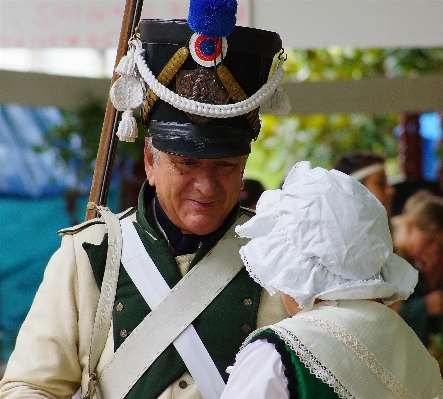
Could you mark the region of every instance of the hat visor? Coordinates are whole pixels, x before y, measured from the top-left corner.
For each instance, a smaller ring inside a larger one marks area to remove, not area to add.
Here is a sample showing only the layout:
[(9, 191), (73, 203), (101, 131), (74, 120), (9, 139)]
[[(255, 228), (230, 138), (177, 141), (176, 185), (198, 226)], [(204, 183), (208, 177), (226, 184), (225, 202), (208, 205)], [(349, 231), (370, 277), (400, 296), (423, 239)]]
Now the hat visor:
[(152, 143), (154, 147), (163, 152), (184, 157), (206, 159), (224, 158), (235, 157), (250, 154), (251, 148), (252, 134), (248, 131), (227, 127), (208, 125), (186, 124), (168, 123), (155, 121), (151, 121), (149, 127), (149, 134), (152, 138)]

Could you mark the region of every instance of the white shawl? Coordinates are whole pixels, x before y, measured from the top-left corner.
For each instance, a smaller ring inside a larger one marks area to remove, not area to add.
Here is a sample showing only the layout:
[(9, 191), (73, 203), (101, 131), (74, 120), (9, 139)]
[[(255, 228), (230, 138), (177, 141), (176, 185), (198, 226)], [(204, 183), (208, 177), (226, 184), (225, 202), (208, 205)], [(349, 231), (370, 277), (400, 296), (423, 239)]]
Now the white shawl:
[(443, 398), (443, 384), (437, 362), (430, 355), (409, 326), (393, 311), (384, 305), (372, 301), (363, 300), (323, 301), (308, 311), (304, 311), (271, 327), (288, 343), (307, 367), (319, 378), (333, 387), (342, 398), (395, 398), (420, 399)]

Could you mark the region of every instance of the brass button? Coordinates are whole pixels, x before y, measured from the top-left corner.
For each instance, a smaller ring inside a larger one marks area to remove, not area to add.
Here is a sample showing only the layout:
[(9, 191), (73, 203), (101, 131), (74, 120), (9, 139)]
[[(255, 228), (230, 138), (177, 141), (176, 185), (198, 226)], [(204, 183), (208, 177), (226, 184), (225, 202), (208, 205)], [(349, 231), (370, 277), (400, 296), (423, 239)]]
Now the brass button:
[(116, 310), (117, 312), (121, 312), (123, 310), (124, 306), (122, 303), (118, 303), (116, 306)]
[(244, 300), (244, 305), (248, 307), (252, 305), (253, 301), (250, 299), (248, 298)]
[(122, 329), (120, 332), (120, 336), (123, 338), (126, 338), (128, 335), (128, 333), (126, 329)]
[(180, 380), (178, 385), (179, 385), (180, 388), (183, 389), (187, 388), (188, 384), (185, 380)]
[(242, 326), (242, 331), (246, 333), (249, 333), (251, 330), (251, 326), (247, 324), (246, 324)]

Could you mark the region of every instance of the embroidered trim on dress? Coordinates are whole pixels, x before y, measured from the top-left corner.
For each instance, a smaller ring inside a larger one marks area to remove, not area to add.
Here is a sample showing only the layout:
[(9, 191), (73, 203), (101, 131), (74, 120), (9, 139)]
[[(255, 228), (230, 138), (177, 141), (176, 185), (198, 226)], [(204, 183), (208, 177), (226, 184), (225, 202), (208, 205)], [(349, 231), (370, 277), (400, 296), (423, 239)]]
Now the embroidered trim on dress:
[(280, 339), (281, 339), (294, 351), (301, 361), (314, 376), (326, 384), (330, 386), (341, 399), (356, 399), (340, 382), (334, 375), (333, 373), (320, 363), (320, 362), (293, 333), (282, 327), (272, 325), (274, 326), (266, 326), (257, 330), (247, 338), (245, 342), (240, 349), (240, 351), (247, 345), (254, 336), (268, 329), (272, 329)]
[(358, 339), (344, 329), (329, 321), (312, 316), (305, 316), (304, 319), (319, 327), (347, 346), (366, 366), (372, 370), (383, 383), (387, 387), (396, 394), (399, 398), (406, 399), (419, 399), (404, 388), (393, 374), (386, 370), (383, 366), (369, 350), (365, 345), (361, 343)]
[(266, 329), (253, 337), (249, 342), (251, 343), (257, 340), (265, 340), (269, 343), (273, 344), (276, 350), (280, 354), (281, 361), (284, 367), (283, 372), (286, 378), (287, 382), (287, 389), (289, 393), (289, 399), (300, 399), (299, 390), (299, 385), (294, 364), (292, 363), (291, 356), (291, 352), (287, 349), (287, 345), (285, 341), (280, 338), (275, 332), (275, 331), (269, 328), (270, 329)]

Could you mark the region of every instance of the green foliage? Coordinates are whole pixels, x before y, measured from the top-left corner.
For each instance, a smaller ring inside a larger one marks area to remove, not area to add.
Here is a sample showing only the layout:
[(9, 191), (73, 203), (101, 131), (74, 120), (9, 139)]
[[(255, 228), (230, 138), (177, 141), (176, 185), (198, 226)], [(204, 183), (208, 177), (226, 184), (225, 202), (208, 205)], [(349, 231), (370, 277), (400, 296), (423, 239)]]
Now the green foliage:
[[(262, 115), (262, 130), (257, 142), (253, 143), (253, 149), (246, 168), (246, 176), (258, 179), (268, 188), (275, 188), (279, 186), (292, 165), (301, 160), (309, 160), (315, 166), (330, 167), (336, 156), (345, 152), (364, 149), (373, 151), (388, 158), (389, 171), (394, 175), (399, 168), (396, 160), (397, 150), (397, 142), (392, 132), (396, 124), (397, 115), (330, 114), (326, 115), (299, 115), (294, 114), (284, 117), (277, 117), (270, 115)], [(314, 81), (348, 79), (359, 79), (372, 76), (413, 76), (430, 72), (443, 72), (443, 48), (419, 49), (359, 49), (334, 46), (326, 49), (310, 50), (293, 50), (288, 52), (288, 59), (285, 65), (287, 81)], [(92, 174), (104, 118), (106, 103), (90, 98), (83, 107), (75, 112), (64, 112), (65, 123), (47, 134), (45, 146), (58, 147), (60, 158), (70, 165), (76, 163), (78, 172), (77, 178), (79, 182)], [(136, 162), (141, 159), (143, 151), (142, 139), (138, 138), (135, 143), (118, 143), (116, 168), (119, 160), (129, 156)], [(143, 128), (139, 125), (139, 135), (143, 135)], [(45, 149), (41, 147), (35, 150)]]
[[(393, 134), (393, 130), (397, 123), (397, 114), (376, 115), (358, 114), (299, 115), (293, 114), (283, 117), (261, 114), (262, 128), (259, 138), (253, 145), (246, 169), (246, 176), (260, 180), (268, 188), (275, 188), (279, 187), (290, 167), (298, 161), (308, 160), (315, 166), (330, 168), (335, 158), (342, 153), (358, 150), (369, 150), (384, 156), (388, 159), (388, 172), (393, 176), (399, 169), (397, 159), (397, 141)], [(413, 76), (430, 72), (443, 72), (443, 48), (421, 49), (369, 49), (363, 50), (333, 46), (327, 49), (309, 50), (293, 50), (288, 52), (288, 58), (285, 64), (286, 75), (285, 79), (289, 81), (321, 81), (345, 79), (359, 79), (372, 76)]]
[(293, 50), (288, 52), (288, 59), (285, 65), (288, 80), (305, 81), (317, 81), (347, 79), (358, 79), (371, 76), (412, 76), (428, 72), (443, 71), (443, 48), (415, 49), (366, 49), (362, 50), (353, 48), (333, 46), (326, 49), (308, 50)]
[(267, 188), (278, 188), (283, 181), (285, 173), (297, 162), (303, 160), (309, 160), (315, 166), (329, 168), (337, 156), (346, 152), (357, 150), (369, 150), (390, 157), (395, 157), (397, 149), (397, 140), (391, 133), (396, 124), (396, 115), (376, 116), (357, 114), (338, 114), (322, 115), (299, 116), (292, 115), (281, 118), (271, 115), (262, 116), (263, 127), (257, 142), (253, 144), (253, 149), (248, 161), (246, 173), (248, 177), (252, 177), (264, 181)]

